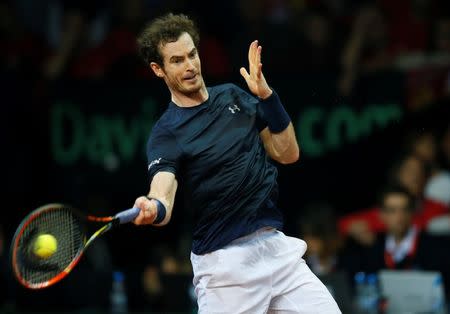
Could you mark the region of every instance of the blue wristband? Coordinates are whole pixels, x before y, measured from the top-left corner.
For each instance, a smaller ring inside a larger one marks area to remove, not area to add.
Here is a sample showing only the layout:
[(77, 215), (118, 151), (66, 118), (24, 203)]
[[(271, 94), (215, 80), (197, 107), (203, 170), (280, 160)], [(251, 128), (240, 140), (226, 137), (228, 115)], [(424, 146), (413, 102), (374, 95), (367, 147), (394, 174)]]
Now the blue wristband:
[(267, 123), (270, 131), (273, 133), (279, 133), (285, 130), (288, 126), (291, 120), (288, 114), (282, 104), (277, 94), (274, 90), (271, 95), (267, 99), (261, 100), (259, 105), (264, 119)]
[(155, 219), (152, 224), (158, 224), (162, 222), (165, 219), (166, 215), (166, 208), (162, 202), (161, 202), (157, 199), (146, 196), (147, 199), (155, 201), (157, 205), (157, 215)]

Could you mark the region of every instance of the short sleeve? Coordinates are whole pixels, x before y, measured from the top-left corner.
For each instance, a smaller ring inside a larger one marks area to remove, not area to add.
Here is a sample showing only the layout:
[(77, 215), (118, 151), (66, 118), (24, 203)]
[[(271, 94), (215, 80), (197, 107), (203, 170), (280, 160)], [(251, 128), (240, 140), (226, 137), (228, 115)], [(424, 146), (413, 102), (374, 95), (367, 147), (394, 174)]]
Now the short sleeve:
[(255, 108), (256, 112), (256, 119), (255, 124), (259, 132), (260, 132), (265, 128), (267, 127), (267, 123), (265, 119), (263, 117), (261, 109), (261, 106), (259, 106), (260, 101), (255, 97), (251, 95), (247, 92), (237, 86), (234, 86), (237, 91), (240, 101), (245, 103)]
[(156, 125), (153, 129), (147, 144), (148, 173), (151, 180), (155, 174), (161, 171), (166, 171), (176, 174), (181, 155), (181, 151), (177, 143), (175, 138), (171, 132), (163, 128), (161, 128)]

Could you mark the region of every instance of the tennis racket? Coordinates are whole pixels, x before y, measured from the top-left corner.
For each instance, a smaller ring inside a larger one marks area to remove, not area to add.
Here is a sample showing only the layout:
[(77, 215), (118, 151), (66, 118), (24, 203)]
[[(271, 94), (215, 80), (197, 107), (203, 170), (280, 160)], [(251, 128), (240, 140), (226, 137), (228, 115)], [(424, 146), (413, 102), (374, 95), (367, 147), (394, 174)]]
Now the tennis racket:
[[(13, 238), (11, 246), (11, 256), (12, 268), (16, 278), (25, 288), (36, 289), (41, 289), (52, 285), (58, 282), (68, 275), (78, 263), (84, 252), (95, 239), (118, 225), (133, 221), (139, 213), (139, 208), (133, 208), (120, 212), (114, 216), (106, 217), (86, 216), (70, 206), (59, 204), (49, 204), (38, 208), (25, 217), (19, 226)], [(57, 247), (53, 254), (44, 258), (37, 255), (35, 249), (36, 241), (40, 235), (50, 235)], [(94, 223), (103, 225), (88, 238), (87, 228)]]

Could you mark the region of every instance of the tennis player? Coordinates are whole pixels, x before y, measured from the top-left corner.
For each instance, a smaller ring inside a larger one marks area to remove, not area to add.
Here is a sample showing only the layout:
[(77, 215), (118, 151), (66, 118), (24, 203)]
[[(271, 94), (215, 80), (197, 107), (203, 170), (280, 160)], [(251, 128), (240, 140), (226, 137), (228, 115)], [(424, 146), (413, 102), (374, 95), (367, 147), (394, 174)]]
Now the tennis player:
[(248, 51), (249, 69), (241, 68), (240, 72), (247, 84), (251, 94), (230, 83), (207, 88), (202, 77), (200, 60), (198, 52), (199, 34), (192, 20), (184, 15), (168, 14), (155, 20), (145, 28), (138, 39), (139, 51), (155, 75), (164, 80), (171, 94), (171, 100), (167, 109), (154, 126), (147, 146), (148, 170), (151, 181), (149, 195), (137, 198), (135, 205), (141, 210), (134, 222), (138, 225), (149, 224), (161, 227), (170, 221), (178, 184), (183, 187), (186, 208), (193, 211), (194, 223), (191, 259), (194, 275), (194, 283), (200, 313), (340, 313), (338, 306), (326, 288), (310, 270), (302, 258), (307, 246), (302, 240), (286, 236), (280, 231), (283, 225), (282, 213), (276, 205), (277, 193), (277, 170), (271, 160), (284, 164), (295, 163), (300, 156), (293, 126), (277, 94), (268, 84), (262, 72), (261, 55), (262, 48), (256, 40), (251, 43)]

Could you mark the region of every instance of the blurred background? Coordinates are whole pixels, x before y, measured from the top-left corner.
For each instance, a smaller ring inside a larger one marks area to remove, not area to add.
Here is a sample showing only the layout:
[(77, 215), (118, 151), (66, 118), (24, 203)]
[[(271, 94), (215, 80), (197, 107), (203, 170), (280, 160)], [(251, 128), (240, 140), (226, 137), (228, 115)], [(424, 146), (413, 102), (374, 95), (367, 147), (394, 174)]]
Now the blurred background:
[[(299, 163), (279, 167), (280, 205), (286, 216), (285, 234), (306, 238), (310, 249), (306, 260), (319, 277), (343, 272), (353, 301), (357, 294), (354, 274), (374, 272), (384, 268), (414, 268), (437, 271), (449, 282), (450, 257), (413, 251), (413, 265), (405, 266), (398, 262), (371, 267), (363, 257), (372, 254), (380, 238), (393, 232), (380, 213), (385, 205), (378, 197), (380, 192), (394, 183), (403, 187), (414, 196), (414, 210), (404, 225), (430, 237), (433, 245), (426, 245), (436, 253), (450, 251), (450, 101), (450, 4), (443, 0), (389, 0), (367, 1), (345, 0), (240, 0), (219, 1), (155, 0), (39, 0), (0, 0), (0, 62), (2, 158), (2, 207), (0, 213), (0, 312), (124, 312), (195, 312), (195, 298), (192, 294), (190, 259), (191, 210), (177, 199), (172, 222), (165, 228), (124, 226), (93, 244), (78, 267), (62, 283), (43, 291), (27, 291), (17, 285), (10, 270), (9, 248), (15, 229), (28, 212), (45, 203), (65, 202), (91, 214), (108, 215), (132, 206), (136, 197), (148, 192), (145, 144), (153, 124), (166, 107), (170, 96), (163, 82), (155, 77), (137, 55), (135, 37), (144, 25), (153, 18), (168, 12), (188, 14), (197, 22), (201, 33), (200, 50), (203, 74), (207, 85), (231, 82), (247, 89), (238, 69), (247, 65), (247, 50), (251, 40), (258, 39), (263, 47), (263, 71), (269, 83), (279, 94), (294, 123), (302, 154)], [(127, 301), (123, 311), (114, 303), (113, 282), (124, 282)], [(382, 247), (380, 259), (389, 249)]]

